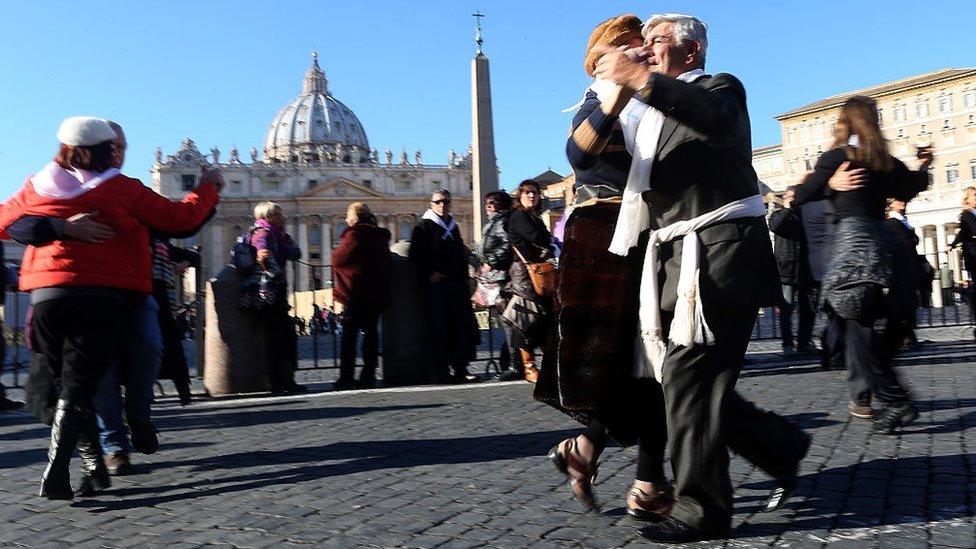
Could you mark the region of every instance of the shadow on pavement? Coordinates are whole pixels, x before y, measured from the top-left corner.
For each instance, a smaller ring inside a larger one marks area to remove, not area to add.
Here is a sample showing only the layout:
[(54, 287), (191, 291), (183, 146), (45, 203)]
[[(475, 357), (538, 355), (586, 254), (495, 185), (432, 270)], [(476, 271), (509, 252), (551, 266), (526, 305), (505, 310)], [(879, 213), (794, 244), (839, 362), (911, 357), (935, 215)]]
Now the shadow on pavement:
[[(431, 409), (441, 407), (445, 404), (424, 404), (418, 405), (373, 406), (355, 407), (345, 406), (310, 408), (295, 408), (268, 410), (230, 409), (227, 413), (197, 414), (185, 417), (181, 414), (174, 414), (168, 417), (160, 417), (156, 425), (160, 432), (189, 430), (197, 429), (246, 427), (260, 425), (268, 425), (311, 420), (344, 418), (378, 412)], [(305, 401), (292, 401), (292, 404), (298, 404)]]
[[(272, 470), (219, 478), (208, 478), (177, 484), (116, 489), (106, 492), (106, 496), (127, 498), (147, 494), (156, 494), (145, 497), (106, 501), (90, 500), (71, 504), (77, 507), (92, 508), (94, 512), (116, 511), (204, 497), (230, 494), (269, 486), (314, 481), (331, 477), (392, 468), (445, 464), (482, 463), (545, 455), (555, 442), (578, 432), (578, 428), (550, 431), (445, 439), (398, 440), (345, 442), (275, 451), (258, 450), (196, 459), (157, 463), (152, 468), (189, 467), (194, 472), (260, 467), (268, 467)], [(323, 465), (322, 461), (339, 461)]]
[[(967, 460), (972, 458), (964, 454), (928, 457), (922, 456), (893, 459), (876, 459), (844, 467), (831, 468), (801, 477), (796, 500), (788, 504), (785, 513), (792, 512), (794, 517), (789, 521), (778, 520), (744, 524), (732, 533), (735, 538), (779, 535), (788, 531), (849, 529), (875, 527), (884, 525), (909, 524), (971, 517), (967, 491)], [(768, 489), (773, 485), (770, 481), (741, 485), (749, 489)]]

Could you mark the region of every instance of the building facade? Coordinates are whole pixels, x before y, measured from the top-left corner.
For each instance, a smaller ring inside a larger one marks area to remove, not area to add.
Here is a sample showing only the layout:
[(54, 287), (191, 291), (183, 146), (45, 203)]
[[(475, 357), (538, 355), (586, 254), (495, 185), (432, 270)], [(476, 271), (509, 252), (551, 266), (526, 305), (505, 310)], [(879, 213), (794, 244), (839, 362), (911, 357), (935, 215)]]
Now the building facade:
[(789, 185), (798, 184), (814, 166), (820, 154), (829, 149), (833, 139), (832, 129), (844, 101), (855, 95), (869, 96), (877, 101), (882, 130), (889, 143), (891, 153), (912, 168), (917, 167), (916, 146), (932, 145), (936, 156), (931, 169), (931, 186), (908, 205), (908, 217), (921, 241), (919, 249), (937, 268), (947, 263), (957, 280), (962, 280), (962, 264), (958, 251), (944, 252), (957, 231), (963, 188), (976, 185), (976, 68), (940, 70), (829, 97), (777, 116), (781, 125), (782, 143), (753, 150), (753, 163), (760, 180), (775, 191), (782, 191)]
[(224, 160), (216, 147), (204, 155), (192, 140), (186, 138), (177, 152), (165, 156), (158, 148), (151, 172), (153, 189), (174, 199), (195, 187), (201, 164), (220, 167), (226, 183), (217, 213), (194, 238), (180, 242), (183, 246), (200, 245), (205, 277), (211, 277), (227, 263), (233, 242), (253, 224), (252, 209), (257, 203), (268, 200), (280, 203), (286, 214), (286, 229), (303, 251), (304, 261), (288, 273), (298, 291), (329, 287), (332, 279), (327, 267), (344, 228), (347, 205), (355, 201), (365, 201), (377, 216), (380, 225), (392, 231), (394, 241), (409, 238), (413, 226), (429, 205), (430, 191), (441, 188), (450, 190), (455, 198), (453, 208), (463, 239), (472, 242), (472, 176), (470, 151), (462, 156), (450, 150), (443, 165), (425, 163), (420, 150), (409, 156), (405, 150), (396, 158), (390, 149), (381, 154), (370, 148), (366, 133), (354, 112), (334, 97), (314, 54), (311, 68), (306, 73), (301, 94), (278, 111), (269, 127), (260, 159), (256, 148), (251, 148), (248, 159), (242, 159), (235, 147)]

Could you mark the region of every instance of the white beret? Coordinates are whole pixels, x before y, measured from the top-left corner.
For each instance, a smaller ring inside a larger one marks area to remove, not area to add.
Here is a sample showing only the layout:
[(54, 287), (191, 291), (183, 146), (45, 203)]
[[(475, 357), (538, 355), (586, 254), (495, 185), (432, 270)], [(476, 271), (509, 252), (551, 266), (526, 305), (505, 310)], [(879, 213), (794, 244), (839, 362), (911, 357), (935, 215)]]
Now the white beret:
[(116, 139), (116, 133), (105, 119), (87, 116), (76, 116), (65, 119), (61, 124), (57, 133), (57, 137), (60, 143), (73, 146), (90, 146)]

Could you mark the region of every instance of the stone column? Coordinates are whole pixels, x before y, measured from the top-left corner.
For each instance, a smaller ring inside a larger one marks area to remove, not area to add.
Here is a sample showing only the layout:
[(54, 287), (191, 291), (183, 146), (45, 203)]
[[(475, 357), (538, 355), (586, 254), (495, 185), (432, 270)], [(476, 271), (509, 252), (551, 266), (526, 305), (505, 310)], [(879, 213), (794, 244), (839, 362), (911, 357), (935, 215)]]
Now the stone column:
[(298, 270), (297, 291), (305, 291), (309, 289), (309, 268), (307, 264), (310, 260), (308, 229), (307, 217), (303, 216), (299, 218), (297, 227), (297, 243), (302, 255), (302, 259), (303, 263), (298, 263)]
[(938, 275), (939, 266), (937, 258), (937, 247), (935, 230), (925, 231), (924, 244), (924, 249), (926, 257), (937, 273), (932, 282), (932, 306), (938, 308), (943, 307), (943, 304), (940, 278)]
[[(294, 274), (295, 270), (293, 265), (288, 261), (285, 265), (281, 266), (286, 272), (289, 294), (296, 290), (295, 282), (296, 283)], [(294, 218), (287, 218), (286, 223), (286, 232), (294, 239), (296, 239), (297, 231), (297, 216)]]
[(223, 260), (227, 252), (224, 248), (223, 237), (223, 221), (215, 218), (209, 223), (209, 237), (204, 245), (210, 249), (205, 254), (209, 259), (209, 265), (205, 267), (204, 274), (204, 280), (214, 277), (220, 270), (225, 262)]
[[(332, 234), (331, 219), (327, 217), (323, 217), (321, 224), (321, 237), (322, 241), (320, 257), (322, 265), (328, 266), (331, 265), (332, 241)], [(324, 284), (327, 281), (331, 282), (331, 272), (329, 267), (323, 267), (321, 278)]]

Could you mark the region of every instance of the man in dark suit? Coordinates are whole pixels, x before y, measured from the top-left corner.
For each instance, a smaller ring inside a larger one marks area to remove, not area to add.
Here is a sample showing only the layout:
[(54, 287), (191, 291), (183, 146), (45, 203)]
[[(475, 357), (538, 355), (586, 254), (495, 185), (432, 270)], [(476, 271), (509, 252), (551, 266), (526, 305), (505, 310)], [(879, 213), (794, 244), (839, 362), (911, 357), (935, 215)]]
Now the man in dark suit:
[[(651, 17), (644, 26), (644, 55), (607, 49), (597, 66), (596, 77), (616, 82), (633, 91), (637, 99), (665, 114), (650, 177), (650, 190), (644, 194), (650, 208), (652, 229), (659, 230), (680, 221), (700, 223), (703, 216), (736, 203), (749, 203), (749, 217), (740, 216), (709, 224), (696, 230), (700, 251), (698, 286), (704, 318), (712, 335), (703, 343), (679, 345), (669, 341), (663, 361), (663, 383), (669, 437), (668, 449), (673, 464), (676, 502), (669, 519), (641, 531), (643, 536), (657, 542), (685, 542), (726, 536), (731, 525), (732, 489), (729, 474), (729, 447), (776, 478), (778, 484), (766, 508), (778, 508), (795, 487), (798, 466), (809, 446), (809, 437), (780, 416), (760, 410), (733, 391), (759, 307), (777, 304), (781, 291), (754, 170), (751, 165), (751, 138), (744, 86), (729, 74), (705, 75), (703, 70), (707, 45), (706, 26), (694, 17), (671, 14)], [(666, 339), (677, 303), (677, 289), (683, 246), (680, 239), (660, 243), (658, 276), (663, 334)], [(758, 215), (753, 213), (758, 199)]]

